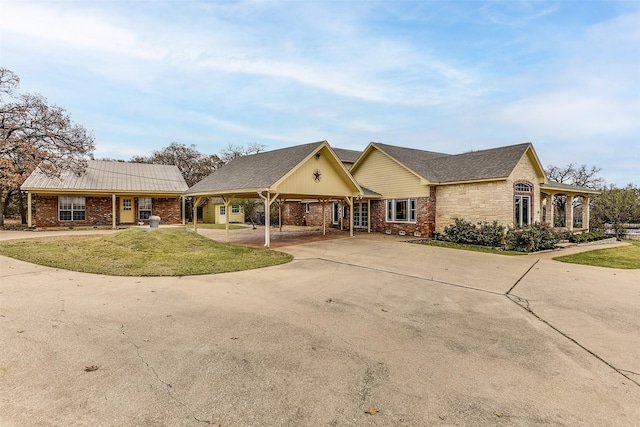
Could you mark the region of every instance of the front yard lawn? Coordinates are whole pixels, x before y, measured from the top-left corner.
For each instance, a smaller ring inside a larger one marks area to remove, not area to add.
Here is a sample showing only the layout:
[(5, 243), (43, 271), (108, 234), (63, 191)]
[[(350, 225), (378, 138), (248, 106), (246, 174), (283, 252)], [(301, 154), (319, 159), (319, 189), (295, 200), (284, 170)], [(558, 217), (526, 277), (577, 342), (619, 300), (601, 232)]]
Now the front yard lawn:
[(586, 252), (563, 256), (552, 258), (555, 260), (563, 262), (605, 267), (627, 269), (640, 269), (640, 241), (630, 241), (631, 245), (612, 248), (595, 250)]
[(179, 276), (231, 272), (259, 268), (286, 263), (292, 260), (292, 255), (272, 250), (251, 248), (217, 242), (183, 229), (141, 229), (133, 228), (113, 234), (34, 238), (0, 242), (0, 254), (21, 260), (50, 267), (82, 272), (119, 276)]
[(425, 241), (417, 241), (413, 243), (415, 243), (433, 246), (456, 249), (487, 253), (506, 255), (510, 256), (525, 255), (526, 253), (522, 252), (512, 251), (483, 246), (475, 245), (468, 245), (437, 240), (427, 240)]
[[(226, 224), (216, 224), (202, 223), (198, 223), (197, 226), (198, 229), (209, 229), (226, 230)], [(249, 228), (247, 225), (237, 224), (231, 224), (230, 222), (229, 227), (230, 230), (235, 230)], [(194, 228), (193, 222), (185, 224), (190, 229)]]

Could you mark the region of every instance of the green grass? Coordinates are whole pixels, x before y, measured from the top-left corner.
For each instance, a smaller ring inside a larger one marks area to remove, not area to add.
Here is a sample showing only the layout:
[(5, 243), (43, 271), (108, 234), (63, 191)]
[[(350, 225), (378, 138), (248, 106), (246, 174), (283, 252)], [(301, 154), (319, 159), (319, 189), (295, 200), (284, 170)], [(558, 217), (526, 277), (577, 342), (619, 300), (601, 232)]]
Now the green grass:
[[(197, 226), (198, 229), (210, 229), (225, 230), (227, 225), (223, 224), (214, 224), (198, 223)], [(229, 229), (231, 230), (235, 230), (248, 228), (248, 226), (237, 224), (229, 224)], [(194, 228), (193, 223), (188, 223), (187, 226), (188, 228), (192, 229)]]
[(604, 267), (627, 269), (640, 269), (640, 241), (630, 241), (631, 245), (613, 248), (595, 250), (586, 252), (552, 258), (555, 260), (563, 262)]
[(292, 255), (265, 249), (257, 249), (217, 242), (183, 229), (129, 229), (112, 234), (35, 238), (0, 242), (0, 254), (32, 263), (68, 270), (115, 276), (179, 276), (231, 272), (259, 268), (286, 263), (292, 260)]
[(463, 250), (485, 253), (497, 254), (502, 255), (513, 256), (526, 255), (523, 252), (511, 251), (475, 245), (466, 245), (448, 242), (440, 241), (431, 240), (427, 241), (419, 241), (414, 243), (432, 246)]

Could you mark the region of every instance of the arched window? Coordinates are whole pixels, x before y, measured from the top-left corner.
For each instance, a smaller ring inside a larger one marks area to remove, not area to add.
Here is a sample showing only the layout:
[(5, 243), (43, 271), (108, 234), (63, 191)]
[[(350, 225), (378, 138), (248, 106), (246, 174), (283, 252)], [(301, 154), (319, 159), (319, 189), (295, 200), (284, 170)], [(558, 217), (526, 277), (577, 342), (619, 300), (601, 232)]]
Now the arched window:
[(533, 185), (526, 182), (519, 182), (514, 184), (514, 225), (517, 227), (523, 227), (531, 224), (532, 220), (532, 211)]
[(516, 183), (514, 187), (514, 190), (518, 192), (531, 192), (532, 187), (530, 184), (526, 183)]

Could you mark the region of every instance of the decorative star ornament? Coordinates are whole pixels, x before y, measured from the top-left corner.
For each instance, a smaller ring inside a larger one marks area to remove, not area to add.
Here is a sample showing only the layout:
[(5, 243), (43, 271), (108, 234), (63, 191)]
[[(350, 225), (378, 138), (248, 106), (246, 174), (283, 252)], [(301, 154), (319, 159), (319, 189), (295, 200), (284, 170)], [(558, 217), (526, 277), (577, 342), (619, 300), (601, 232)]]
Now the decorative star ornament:
[(320, 182), (321, 178), (321, 171), (320, 173), (319, 169), (315, 169), (313, 173), (313, 178), (315, 182)]

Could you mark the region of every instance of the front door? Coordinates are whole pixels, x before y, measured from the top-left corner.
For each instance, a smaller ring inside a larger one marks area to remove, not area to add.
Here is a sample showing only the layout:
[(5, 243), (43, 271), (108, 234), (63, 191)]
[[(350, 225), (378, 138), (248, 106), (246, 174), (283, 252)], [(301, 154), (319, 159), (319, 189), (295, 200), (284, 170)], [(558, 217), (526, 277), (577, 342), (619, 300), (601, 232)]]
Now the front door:
[(226, 206), (224, 205), (220, 205), (219, 208), (219, 223), (222, 224), (226, 224)]
[(120, 223), (133, 223), (135, 219), (134, 205), (134, 201), (133, 197), (120, 197)]
[(368, 228), (368, 202), (355, 202), (354, 205), (354, 228)]

